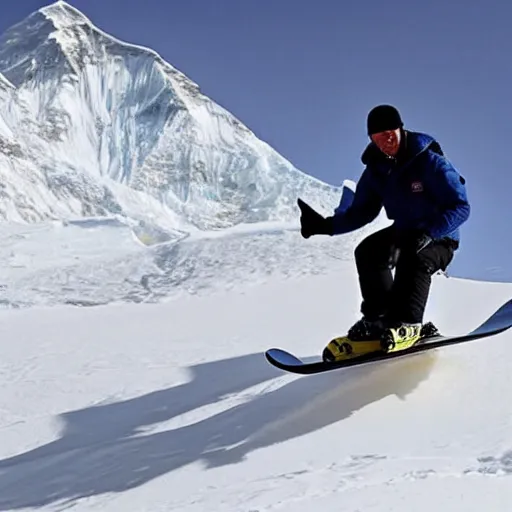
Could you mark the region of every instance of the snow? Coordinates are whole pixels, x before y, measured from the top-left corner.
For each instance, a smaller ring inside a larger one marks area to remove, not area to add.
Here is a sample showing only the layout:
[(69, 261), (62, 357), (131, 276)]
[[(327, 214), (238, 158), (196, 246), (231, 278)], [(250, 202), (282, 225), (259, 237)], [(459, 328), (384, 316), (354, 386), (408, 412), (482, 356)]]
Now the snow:
[[(317, 356), (332, 337), (343, 334), (359, 315), (359, 293), (353, 258), (354, 247), (365, 235), (389, 223), (384, 216), (354, 234), (305, 240), (299, 235), (297, 196), (325, 214), (348, 207), (356, 184), (347, 180), (334, 188), (301, 172), (222, 107), (201, 93), (200, 87), (150, 49), (120, 41), (96, 28), (85, 16), (63, 0), (44, 7), (7, 31), (0, 39), (0, 335), (0, 510), (132, 512), (196, 511), (257, 512), (444, 510), (456, 511), (509, 510), (512, 497), (512, 415), (507, 399), (512, 391), (509, 368), (511, 333), (398, 360), (308, 377), (289, 375), (270, 366), (262, 355), (268, 347), (282, 347), (307, 358)], [(436, 275), (426, 314), (446, 335), (474, 329), (512, 295), (512, 284), (472, 281)]]
[[(419, 510), (507, 510), (512, 494), (508, 477), (512, 472), (511, 412), (506, 399), (512, 391), (509, 369), (511, 335), (508, 331), (495, 337), (400, 360), (310, 377), (293, 376), (272, 368), (262, 354), (270, 346), (284, 347), (308, 358), (317, 355), (332, 336), (342, 333), (358, 314), (359, 298), (352, 251), (363, 233), (305, 241), (292, 226), (263, 226), (148, 246), (140, 243), (129, 226), (115, 219), (90, 219), (78, 222), (4, 226), (0, 246), (9, 265), (0, 280), (10, 279), (15, 292), (38, 296), (36, 303), (13, 307), (12, 302), (1, 311), (0, 337), (3, 341), (0, 362), (0, 510), (8, 510), (189, 511)], [(512, 285), (449, 278), (435, 275), (427, 316), (446, 334), (473, 329), (512, 295)], [(174, 296), (161, 284), (162, 299), (148, 302), (130, 300), (139, 293), (136, 280), (127, 276), (157, 249), (168, 252), (182, 245), (180, 268), (195, 267), (189, 261), (197, 257), (195, 270), (167, 284), (182, 291)], [(59, 272), (66, 272), (68, 292), (80, 303), (94, 297), (105, 304), (94, 307), (65, 306)], [(124, 293), (108, 304), (117, 283)], [(202, 283), (204, 292), (187, 291)], [(242, 269), (231, 281), (226, 274)]]

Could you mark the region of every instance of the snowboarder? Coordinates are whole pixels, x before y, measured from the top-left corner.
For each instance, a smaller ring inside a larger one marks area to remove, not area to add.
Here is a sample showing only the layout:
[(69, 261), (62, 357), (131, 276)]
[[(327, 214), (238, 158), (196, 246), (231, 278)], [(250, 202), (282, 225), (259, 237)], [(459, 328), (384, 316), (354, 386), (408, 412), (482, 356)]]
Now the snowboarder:
[(470, 212), (465, 186), (465, 180), (444, 155), (439, 143), (428, 134), (405, 130), (399, 111), (391, 105), (379, 105), (370, 111), (367, 118), (367, 129), (370, 141), (361, 158), (365, 168), (358, 182), (352, 203), (345, 211), (336, 211), (332, 216), (324, 217), (299, 198), (301, 234), (306, 239), (314, 235), (338, 235), (356, 230), (372, 222), (383, 208), (393, 224), (368, 236), (357, 247), (354, 254), (362, 298), (361, 309), (362, 317), (350, 328), (346, 337), (332, 340), (324, 350), (324, 359), (337, 360), (378, 349), (392, 351), (410, 347), (418, 341), (424, 333), (423, 317), (430, 289), (432, 275), (440, 270), (446, 270), (459, 246), (460, 236), (459, 228), (468, 219)]

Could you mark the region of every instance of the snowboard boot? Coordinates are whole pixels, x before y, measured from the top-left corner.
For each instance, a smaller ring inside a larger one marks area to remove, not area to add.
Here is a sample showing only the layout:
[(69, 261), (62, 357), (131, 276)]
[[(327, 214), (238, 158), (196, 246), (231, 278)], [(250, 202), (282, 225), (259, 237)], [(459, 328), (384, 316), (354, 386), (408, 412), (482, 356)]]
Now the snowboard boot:
[(383, 332), (384, 325), (381, 318), (370, 320), (364, 317), (354, 324), (348, 331), (347, 335), (342, 337), (336, 337), (330, 341), (323, 351), (322, 355), (323, 361), (339, 361), (382, 350), (381, 337)]
[(323, 360), (328, 362), (344, 360), (374, 352), (392, 352), (405, 349), (423, 342), (429, 338), (438, 336), (440, 333), (435, 325), (431, 321), (424, 324), (395, 324), (391, 326), (385, 324), (382, 318), (372, 321), (363, 318), (351, 327), (346, 337), (338, 337), (331, 340), (322, 353)]

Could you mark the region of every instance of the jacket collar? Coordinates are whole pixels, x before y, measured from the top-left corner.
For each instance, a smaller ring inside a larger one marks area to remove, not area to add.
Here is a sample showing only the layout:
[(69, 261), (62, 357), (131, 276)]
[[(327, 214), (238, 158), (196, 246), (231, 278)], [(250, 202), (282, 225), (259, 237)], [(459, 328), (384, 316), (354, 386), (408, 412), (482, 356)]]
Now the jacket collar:
[(439, 143), (430, 135), (418, 132), (406, 131), (402, 131), (402, 145), (396, 158), (391, 158), (382, 153), (374, 143), (370, 142), (364, 151), (361, 157), (363, 164), (371, 166), (376, 164), (385, 162), (390, 160), (397, 163), (402, 166), (406, 165), (426, 150), (429, 149), (443, 156), (443, 153)]

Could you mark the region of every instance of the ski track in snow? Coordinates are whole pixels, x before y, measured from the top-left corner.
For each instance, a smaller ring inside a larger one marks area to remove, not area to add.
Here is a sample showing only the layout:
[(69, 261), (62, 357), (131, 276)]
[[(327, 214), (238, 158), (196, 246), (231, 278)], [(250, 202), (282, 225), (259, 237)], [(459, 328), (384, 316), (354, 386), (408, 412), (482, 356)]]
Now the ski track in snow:
[[(328, 497), (334, 501), (344, 502), (342, 494), (347, 491), (372, 492), (372, 487), (399, 485), (429, 478), (443, 479), (457, 478), (476, 474), (470, 469), (453, 469), (454, 461), (427, 457), (419, 458), (406, 457), (390, 460), (386, 456), (370, 455), (352, 456), (344, 463), (334, 463), (327, 467), (318, 470), (304, 469), (282, 474), (272, 474), (247, 486), (234, 485), (220, 488), (208, 489), (206, 502), (181, 503), (173, 505), (186, 510), (199, 510), (199, 506), (210, 506), (218, 500), (220, 502), (230, 495), (235, 497), (243, 494), (250, 500), (265, 495), (265, 499), (272, 502), (271, 505), (247, 509), (256, 512), (286, 509), (293, 510), (298, 502), (306, 502), (311, 508), (317, 499)], [(400, 473), (400, 469), (405, 464), (422, 468)], [(489, 476), (486, 471), (476, 471), (477, 476)], [(288, 489), (285, 494), (281, 492), (284, 480)], [(456, 462), (462, 465), (473, 461), (464, 459)], [(380, 493), (376, 489), (376, 496)]]

